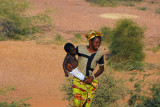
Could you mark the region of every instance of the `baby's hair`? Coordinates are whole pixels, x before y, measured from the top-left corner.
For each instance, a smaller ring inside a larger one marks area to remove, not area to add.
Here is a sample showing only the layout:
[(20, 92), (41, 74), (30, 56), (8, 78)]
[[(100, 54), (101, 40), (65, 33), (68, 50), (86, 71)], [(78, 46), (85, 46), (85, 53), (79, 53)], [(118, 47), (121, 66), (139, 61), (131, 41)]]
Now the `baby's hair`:
[(64, 47), (64, 50), (68, 53), (69, 52), (71, 48), (75, 48), (73, 44), (71, 43), (66, 43)]

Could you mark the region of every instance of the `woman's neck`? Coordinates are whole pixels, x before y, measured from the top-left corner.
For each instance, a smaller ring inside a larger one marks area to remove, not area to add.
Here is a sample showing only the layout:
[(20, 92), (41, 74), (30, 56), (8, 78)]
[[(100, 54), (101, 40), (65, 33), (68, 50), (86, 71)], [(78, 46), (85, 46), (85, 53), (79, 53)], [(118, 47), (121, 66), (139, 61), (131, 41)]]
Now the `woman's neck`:
[(89, 45), (88, 47), (87, 45), (87, 49), (89, 53), (95, 53), (96, 52), (93, 48), (93, 47)]

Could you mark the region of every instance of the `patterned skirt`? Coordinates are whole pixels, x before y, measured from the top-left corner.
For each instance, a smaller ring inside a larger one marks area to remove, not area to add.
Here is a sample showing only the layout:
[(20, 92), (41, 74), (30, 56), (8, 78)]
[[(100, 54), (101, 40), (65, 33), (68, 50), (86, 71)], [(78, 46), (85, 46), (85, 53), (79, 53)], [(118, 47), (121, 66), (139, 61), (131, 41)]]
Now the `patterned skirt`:
[[(78, 80), (80, 79), (74, 78), (73, 81), (73, 88), (74, 102), (74, 107), (83, 107), (81, 106), (86, 107), (90, 107), (90, 105), (94, 96), (95, 92), (95, 89), (92, 85), (86, 84), (82, 81)], [(94, 79), (93, 81), (95, 82), (99, 82), (98, 81)]]

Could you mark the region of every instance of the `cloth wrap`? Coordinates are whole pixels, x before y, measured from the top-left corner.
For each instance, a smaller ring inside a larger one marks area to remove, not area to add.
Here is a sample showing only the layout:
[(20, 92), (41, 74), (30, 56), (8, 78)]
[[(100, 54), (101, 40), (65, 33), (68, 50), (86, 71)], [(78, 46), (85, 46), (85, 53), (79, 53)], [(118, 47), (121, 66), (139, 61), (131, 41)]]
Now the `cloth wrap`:
[[(80, 79), (74, 78), (73, 81), (73, 87), (72, 85), (73, 89), (74, 101), (74, 106), (77, 107), (82, 107), (83, 104), (86, 103), (85, 106), (86, 107), (90, 107), (90, 105), (92, 101), (95, 94), (95, 89), (92, 85), (84, 83), (85, 82), (78, 80)], [(93, 81), (95, 82), (99, 82), (95, 79)]]

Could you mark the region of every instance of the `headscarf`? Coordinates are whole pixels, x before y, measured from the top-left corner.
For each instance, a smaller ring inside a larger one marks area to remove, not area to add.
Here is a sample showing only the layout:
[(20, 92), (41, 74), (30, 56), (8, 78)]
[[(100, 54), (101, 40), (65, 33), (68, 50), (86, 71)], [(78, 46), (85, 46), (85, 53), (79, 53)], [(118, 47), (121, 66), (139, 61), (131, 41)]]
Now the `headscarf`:
[(101, 32), (98, 32), (94, 30), (92, 30), (88, 32), (85, 36), (86, 37), (88, 41), (94, 38), (94, 37), (101, 36)]

